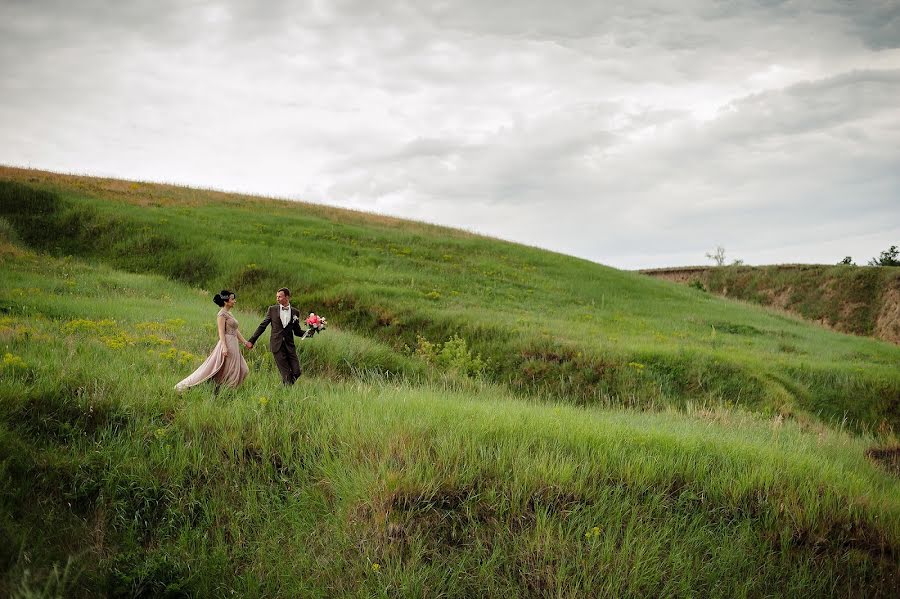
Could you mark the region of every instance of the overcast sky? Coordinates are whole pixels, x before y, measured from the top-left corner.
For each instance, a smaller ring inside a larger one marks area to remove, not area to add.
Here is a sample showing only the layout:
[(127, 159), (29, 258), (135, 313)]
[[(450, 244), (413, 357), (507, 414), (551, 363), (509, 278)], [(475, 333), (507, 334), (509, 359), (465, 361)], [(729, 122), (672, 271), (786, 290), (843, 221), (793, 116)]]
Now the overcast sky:
[(600, 2), (281, 1), (251, 2), (0, 0), (0, 163), (69, 172), (176, 183), (301, 199), (460, 227), (625, 268), (702, 264), (716, 245), (750, 264), (794, 262), (834, 263), (849, 254), (860, 264), (900, 241), (900, 0), (734, 0), (634, 0), (619, 8)]

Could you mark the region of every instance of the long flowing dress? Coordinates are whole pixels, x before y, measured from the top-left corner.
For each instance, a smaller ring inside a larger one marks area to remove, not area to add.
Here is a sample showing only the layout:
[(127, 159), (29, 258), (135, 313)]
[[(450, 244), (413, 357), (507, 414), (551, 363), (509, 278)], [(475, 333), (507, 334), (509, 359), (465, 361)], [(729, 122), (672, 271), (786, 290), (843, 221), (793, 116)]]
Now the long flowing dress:
[[(220, 340), (206, 360), (191, 374), (175, 386), (176, 391), (182, 391), (189, 387), (197, 385), (211, 379), (218, 383), (236, 387), (240, 385), (249, 374), (249, 368), (240, 350), (237, 335), (239, 324), (229, 311), (221, 309), (216, 316), (225, 316), (225, 346)], [(224, 356), (223, 351), (227, 344), (228, 356)]]

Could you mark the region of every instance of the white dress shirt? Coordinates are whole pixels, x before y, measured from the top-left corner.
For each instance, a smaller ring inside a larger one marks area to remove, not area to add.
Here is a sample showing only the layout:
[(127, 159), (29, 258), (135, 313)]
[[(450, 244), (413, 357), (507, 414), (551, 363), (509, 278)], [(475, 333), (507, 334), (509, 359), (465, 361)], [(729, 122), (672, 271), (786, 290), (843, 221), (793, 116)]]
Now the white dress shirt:
[(280, 317), (283, 327), (287, 328), (290, 321), (291, 315), (290, 306), (289, 304), (286, 308), (279, 305), (279, 309)]

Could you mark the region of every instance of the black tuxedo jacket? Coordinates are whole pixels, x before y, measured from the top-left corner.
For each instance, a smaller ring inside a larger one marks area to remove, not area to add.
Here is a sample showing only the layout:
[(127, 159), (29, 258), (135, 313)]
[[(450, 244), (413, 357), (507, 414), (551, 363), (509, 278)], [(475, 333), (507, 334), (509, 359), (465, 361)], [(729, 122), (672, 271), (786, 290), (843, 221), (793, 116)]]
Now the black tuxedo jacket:
[(291, 305), (290, 310), (290, 320), (287, 327), (283, 327), (280, 314), (281, 306), (277, 304), (269, 307), (264, 319), (249, 340), (253, 345), (271, 323), (271, 329), (269, 347), (272, 352), (278, 352), (286, 344), (290, 351), (295, 351), (294, 336), (303, 337), (306, 333), (300, 326), (301, 319), (299, 310)]

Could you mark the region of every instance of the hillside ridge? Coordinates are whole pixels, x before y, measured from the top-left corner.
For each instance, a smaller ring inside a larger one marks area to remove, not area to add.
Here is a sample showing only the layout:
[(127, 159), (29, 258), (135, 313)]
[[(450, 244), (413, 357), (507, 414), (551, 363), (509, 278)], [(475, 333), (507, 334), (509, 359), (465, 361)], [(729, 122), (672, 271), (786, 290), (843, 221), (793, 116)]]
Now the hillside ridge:
[(900, 345), (900, 268), (872, 266), (799, 264), (773, 265), (693, 266), (644, 269), (637, 271), (645, 275), (682, 284), (699, 285), (724, 297), (752, 302), (760, 305), (788, 311), (832, 330), (852, 334), (872, 337)]

